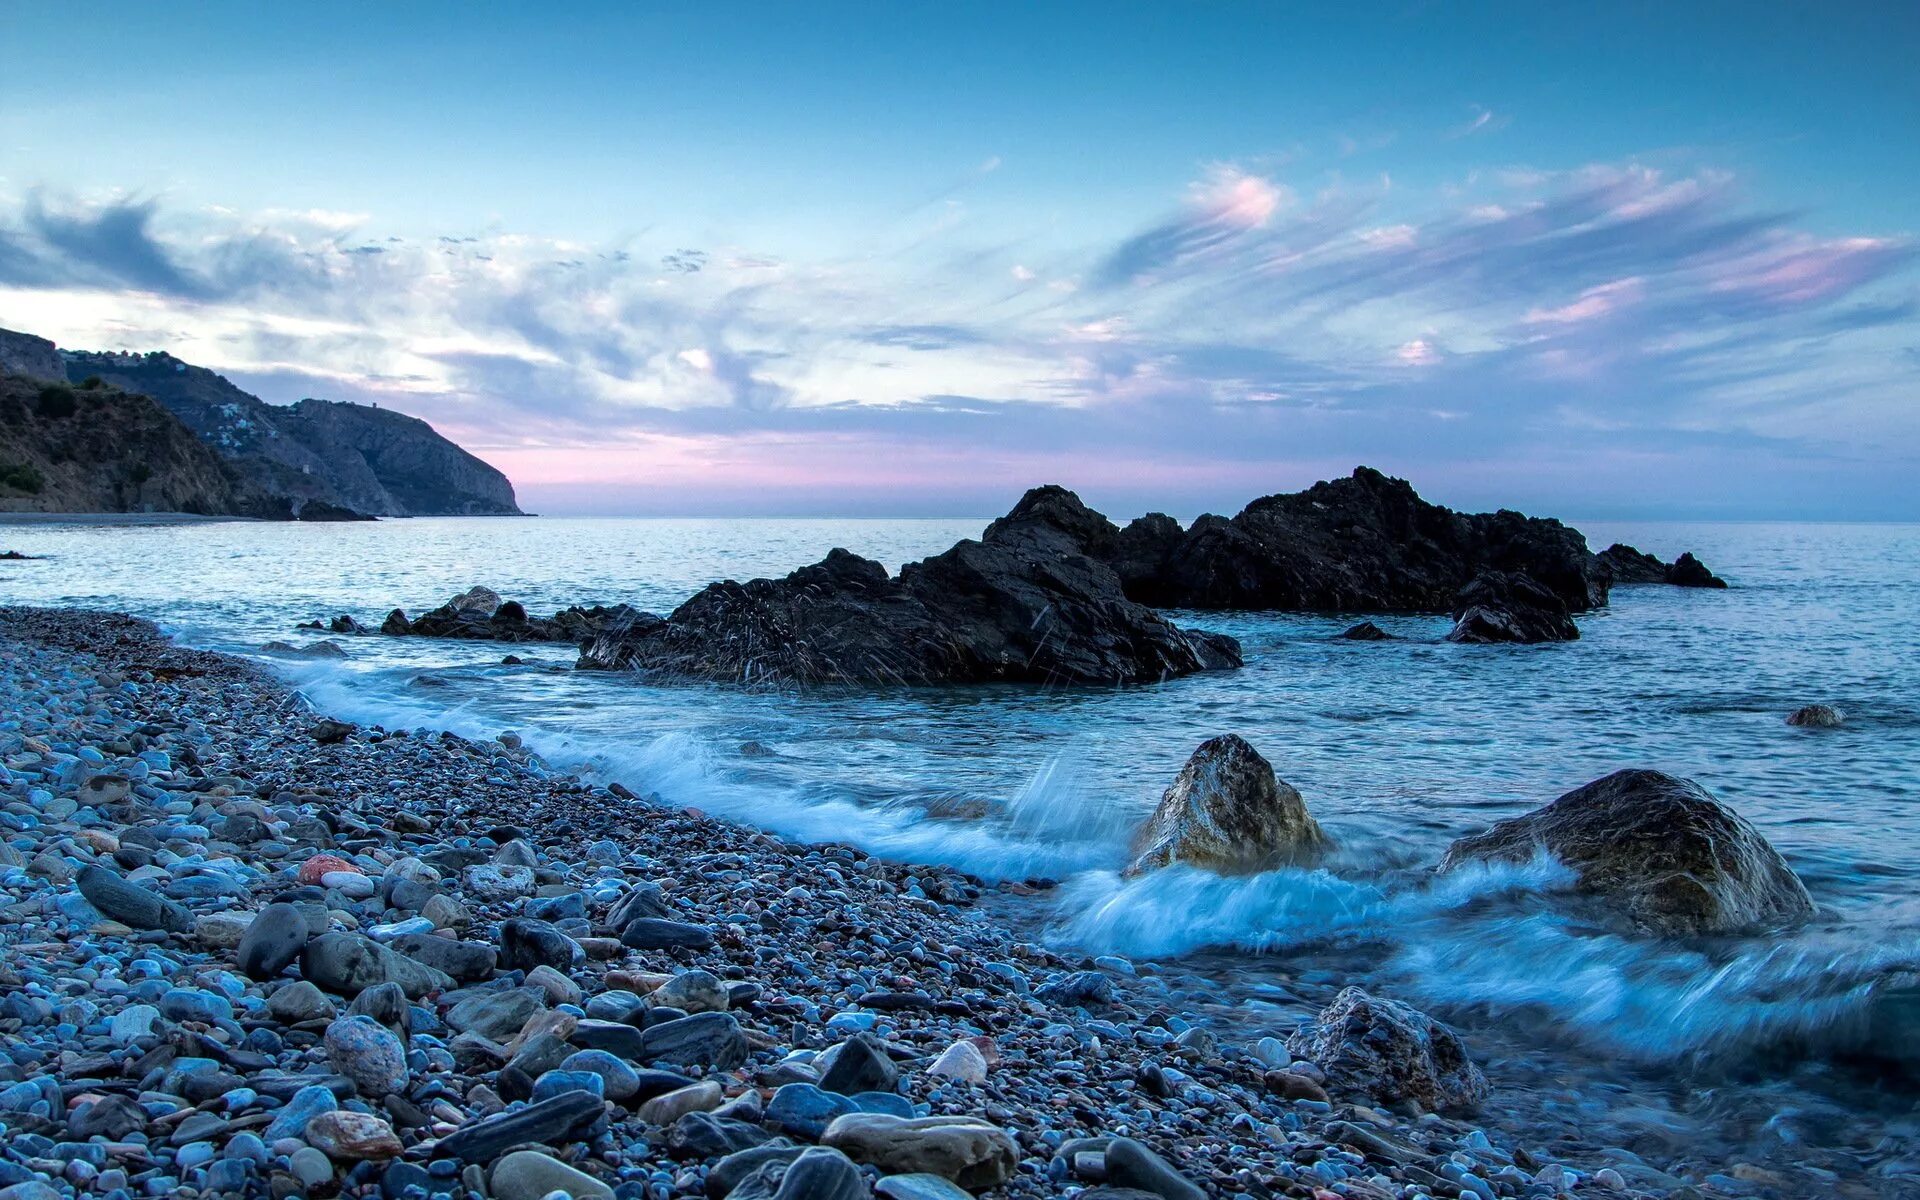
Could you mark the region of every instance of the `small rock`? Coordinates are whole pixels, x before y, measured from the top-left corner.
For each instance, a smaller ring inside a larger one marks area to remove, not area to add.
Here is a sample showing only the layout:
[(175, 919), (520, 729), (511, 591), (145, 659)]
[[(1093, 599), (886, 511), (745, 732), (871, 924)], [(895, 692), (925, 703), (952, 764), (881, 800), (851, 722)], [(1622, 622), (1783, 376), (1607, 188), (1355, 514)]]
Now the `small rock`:
[(839, 1117), (824, 1131), (823, 1144), (842, 1151), (855, 1161), (872, 1165), (886, 1174), (930, 1173), (945, 1178), (973, 1192), (1000, 1186), (1013, 1177), (1019, 1157), (1018, 1148), (1009, 1133), (976, 1117), (938, 1116), (908, 1119), (885, 1114), (859, 1113)]

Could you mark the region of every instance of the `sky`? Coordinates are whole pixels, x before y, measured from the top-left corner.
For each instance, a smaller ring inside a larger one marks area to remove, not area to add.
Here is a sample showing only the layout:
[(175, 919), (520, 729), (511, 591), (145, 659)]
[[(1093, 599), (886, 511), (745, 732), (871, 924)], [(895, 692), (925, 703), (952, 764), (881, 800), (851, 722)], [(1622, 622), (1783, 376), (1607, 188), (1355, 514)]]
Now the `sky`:
[(0, 5), (0, 323), (79, 349), (167, 350), (281, 404), (309, 396), (372, 402), (420, 416), (510, 475), (527, 509), (553, 513), (972, 516), (1004, 511), (1026, 486), (1058, 481), (1114, 515), (1222, 511), (1368, 463), (1451, 505), (1613, 518), (1920, 520), (1920, 4), (1843, 4), (565, 5)]

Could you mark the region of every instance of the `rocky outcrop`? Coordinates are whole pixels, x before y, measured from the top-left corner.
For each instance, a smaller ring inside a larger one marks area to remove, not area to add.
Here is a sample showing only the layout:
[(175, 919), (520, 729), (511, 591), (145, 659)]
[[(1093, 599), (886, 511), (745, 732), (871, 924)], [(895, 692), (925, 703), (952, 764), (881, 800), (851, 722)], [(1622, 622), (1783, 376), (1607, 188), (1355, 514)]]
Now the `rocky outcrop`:
[(237, 487), (218, 458), (164, 409), (146, 397), (108, 387), (76, 388), (10, 374), (0, 378), (0, 512), (128, 512), (161, 511), (219, 515), (234, 513), (240, 502)]
[(1231, 638), (1183, 630), (1124, 595), (1114, 570), (1082, 552), (1080, 540), (1058, 526), (1085, 509), (1072, 494), (1057, 489), (1044, 497), (1045, 512), (1015, 510), (985, 533), (890, 576), (882, 565), (841, 550), (782, 579), (711, 584), (664, 619), (636, 620), (626, 630), (604, 633), (586, 646), (578, 664), (587, 669), (638, 669), (663, 675), (758, 683), (914, 684), (1001, 681), (1071, 684), (1141, 683), (1240, 664), (1239, 646)]
[(0, 329), (0, 376), (11, 376), (44, 381), (66, 381), (64, 364), (53, 341), (30, 334)]
[(1205, 515), (1184, 530), (1164, 514), (1151, 514), (1119, 530), (1056, 487), (1030, 491), (1012, 515), (1049, 522), (1118, 572), (1128, 596), (1145, 604), (1177, 608), (1355, 612), (1437, 612), (1449, 610), (1457, 592), (1485, 570), (1526, 574), (1554, 593), (1569, 612), (1605, 605), (1609, 577), (1578, 532), (1559, 522), (1507, 512), (1460, 514), (1422, 500), (1407, 483), (1362, 466), (1348, 478), (1322, 482), (1298, 493), (1272, 495), (1252, 502), (1234, 518)]
[(500, 472), (438, 435), (426, 423), (393, 411), (351, 404), (306, 399), (291, 406), (270, 405), (213, 372), (162, 354), (68, 353), (64, 374), (75, 381), (95, 377), (115, 386), (152, 396), (227, 462), (241, 487), (254, 495), (254, 515), (310, 519), (355, 515), (374, 516), (518, 514), (510, 484)]
[(1798, 708), (1787, 716), (1786, 723), (1791, 726), (1810, 728), (1839, 728), (1844, 722), (1844, 714), (1833, 706), (1822, 704), (1811, 704)]
[(1608, 573), (1612, 582), (1620, 584), (1666, 584), (1684, 587), (1727, 588), (1725, 581), (1716, 576), (1691, 552), (1683, 553), (1679, 559), (1670, 564), (1626, 544), (1614, 543), (1596, 557)]
[[(548, 617), (532, 617), (518, 601), (504, 601), (491, 589), (477, 586), (412, 619), (401, 609), (392, 610), (381, 623), (379, 632), (392, 636), (414, 636), (506, 642), (565, 642), (579, 645), (599, 635), (659, 621), (659, 617), (622, 605), (571, 606)], [(366, 632), (365, 627), (349, 616), (335, 617), (329, 627), (336, 632)]]
[(1576, 872), (1578, 893), (1592, 900), (1607, 921), (1655, 936), (1732, 933), (1805, 920), (1814, 911), (1809, 893), (1788, 864), (1756, 829), (1693, 782), (1652, 770), (1623, 770), (1588, 784), (1527, 815), (1497, 823), (1483, 833), (1456, 840), (1438, 868), (1443, 872), (1476, 862), (1523, 862), (1545, 852)]
[(1477, 577), (1456, 596), (1453, 614), (1456, 623), (1445, 639), (1452, 642), (1475, 644), (1515, 643), (1522, 644), (1577, 640), (1580, 634), (1560, 596), (1526, 575), (1487, 570)]
[(1127, 874), (1136, 874), (1178, 862), (1223, 872), (1251, 872), (1282, 864), (1311, 860), (1331, 845), (1294, 788), (1277, 778), (1271, 764), (1240, 736), (1229, 734), (1209, 739), (1196, 749), (1137, 836)]
[(1380, 1104), (1413, 1104), (1426, 1111), (1470, 1110), (1478, 1106), (1488, 1091), (1488, 1081), (1469, 1056), (1463, 1041), (1452, 1029), (1404, 1003), (1372, 996), (1358, 987), (1347, 987), (1313, 1020), (1300, 1027), (1287, 1041), (1287, 1050), (1297, 1058), (1311, 1062), (1324, 1073), (1333, 1091), (1354, 1093)]

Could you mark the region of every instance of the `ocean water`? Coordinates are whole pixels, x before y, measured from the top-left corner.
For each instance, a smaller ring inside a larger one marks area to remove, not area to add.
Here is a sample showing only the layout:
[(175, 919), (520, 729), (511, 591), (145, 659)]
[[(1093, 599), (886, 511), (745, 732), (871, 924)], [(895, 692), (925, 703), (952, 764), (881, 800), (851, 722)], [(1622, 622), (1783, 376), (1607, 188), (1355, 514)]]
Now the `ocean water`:
[[(1443, 618), (1375, 618), (1404, 641), (1343, 643), (1344, 617), (1190, 613), (1176, 619), (1240, 638), (1247, 667), (1138, 689), (959, 688), (762, 691), (570, 671), (571, 647), (346, 637), (344, 662), (276, 660), (324, 710), (363, 721), (521, 734), (551, 758), (654, 795), (806, 839), (846, 841), (899, 858), (950, 863), (990, 878), (1060, 880), (1041, 898), (997, 902), (1058, 945), (1155, 961), (1177, 994), (1238, 1033), (1281, 1032), (1349, 981), (1412, 1001), (1459, 1025), (1487, 1065), (1505, 1123), (1550, 1143), (1626, 1148), (1653, 1164), (1754, 1162), (1808, 1184), (1894, 1189), (1920, 1164), (1914, 1128), (1920, 1057), (1920, 526), (1580, 523), (1593, 546), (1622, 539), (1668, 558), (1691, 548), (1735, 586), (1725, 593), (1622, 586), (1574, 644), (1513, 648), (1446, 645)], [(979, 533), (986, 521), (637, 520), (402, 520), (369, 525), (0, 526), (0, 545), (48, 558), (0, 564), (0, 600), (122, 609), (152, 617), (190, 644), (251, 653), (267, 640), (312, 641), (296, 623), (344, 612), (374, 624), (395, 605), (417, 613), (478, 582), (539, 612), (600, 600), (665, 611), (710, 580), (784, 573), (838, 545), (895, 566)], [(1744, 938), (1667, 942), (1625, 939), (1574, 920), (1553, 898), (1567, 874), (1550, 862), (1435, 881), (1428, 872), (1449, 841), (1628, 765), (1691, 776), (1758, 826), (1806, 880), (1820, 913), (1805, 929)], [(1225, 731), (1246, 736), (1299, 791), (1341, 848), (1328, 866), (1230, 879), (1180, 868), (1122, 881), (1129, 837), (1198, 741)], [(1815, 700), (1847, 712), (1839, 730), (1788, 728), (1785, 714)]]

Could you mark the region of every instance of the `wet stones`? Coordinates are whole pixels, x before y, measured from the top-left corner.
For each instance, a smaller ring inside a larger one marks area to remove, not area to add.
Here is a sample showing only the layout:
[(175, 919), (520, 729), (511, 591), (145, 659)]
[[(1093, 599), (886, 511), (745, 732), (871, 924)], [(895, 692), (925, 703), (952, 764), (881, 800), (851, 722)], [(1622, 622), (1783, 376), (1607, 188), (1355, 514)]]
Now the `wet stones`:
[(1426, 1111), (1470, 1110), (1478, 1106), (1489, 1088), (1485, 1077), (1470, 1058), (1463, 1042), (1453, 1030), (1403, 1002), (1374, 997), (1358, 987), (1347, 987), (1315, 1019), (1301, 1026), (1286, 1043), (1289, 1052), (1318, 1066), (1333, 1086), (1383, 1104), (1411, 1102)]
[(89, 904), (109, 918), (134, 929), (184, 933), (192, 927), (192, 915), (185, 907), (154, 892), (130, 882), (120, 875), (97, 865), (89, 865), (81, 869), (76, 879), (76, 885)]

